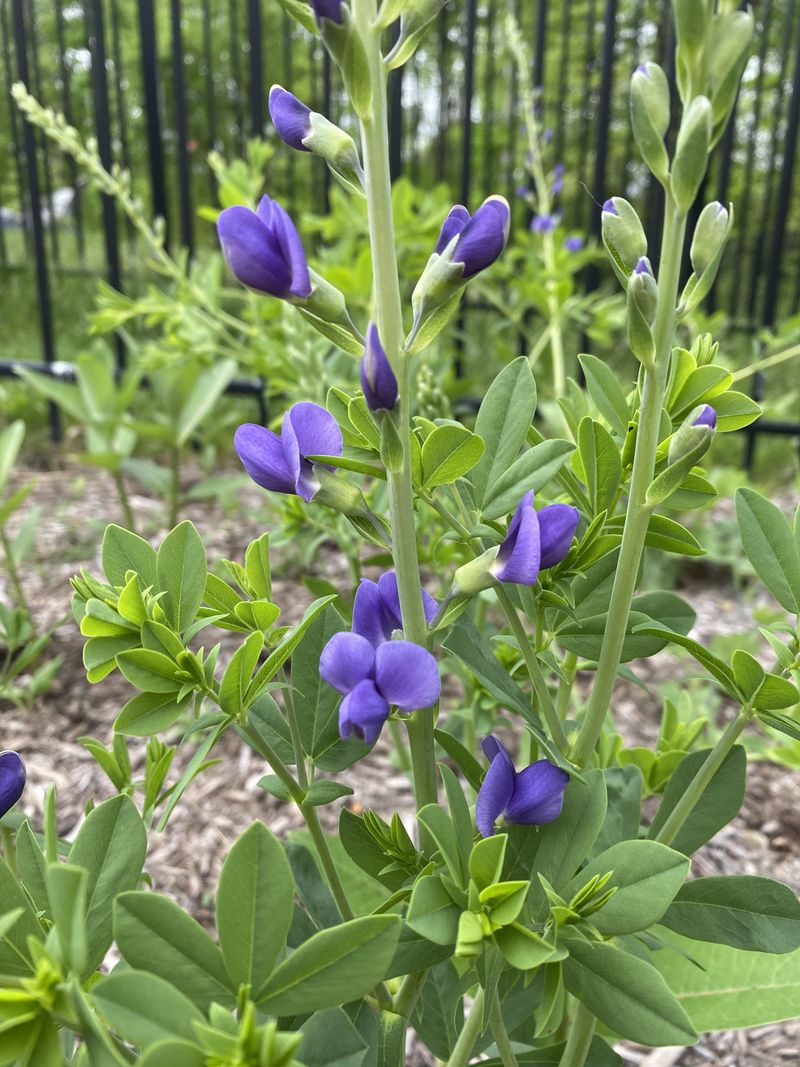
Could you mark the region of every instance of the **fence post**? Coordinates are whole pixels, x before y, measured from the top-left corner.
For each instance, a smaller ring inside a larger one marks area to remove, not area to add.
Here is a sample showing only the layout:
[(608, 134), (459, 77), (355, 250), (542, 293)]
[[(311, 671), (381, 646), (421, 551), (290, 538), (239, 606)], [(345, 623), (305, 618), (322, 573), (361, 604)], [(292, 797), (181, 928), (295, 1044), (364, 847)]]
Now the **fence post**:
[(252, 136), (259, 138), (264, 134), (264, 96), (265, 90), (263, 72), (262, 17), (260, 0), (247, 0), (247, 17), (249, 44), (250, 90), (250, 107)]
[(181, 243), (191, 259), (193, 252), (193, 226), (191, 196), (188, 138), (188, 127), (184, 73), (184, 59), (181, 23), (182, 17), (181, 0), (171, 0), (171, 25), (173, 72), (173, 81), (175, 108), (181, 235)]
[(138, 0), (141, 65), (147, 129), (149, 169), (153, 214), (164, 220), (165, 241), (169, 244), (170, 236), (169, 213), (167, 204), (159, 98), (157, 47), (153, 0)]

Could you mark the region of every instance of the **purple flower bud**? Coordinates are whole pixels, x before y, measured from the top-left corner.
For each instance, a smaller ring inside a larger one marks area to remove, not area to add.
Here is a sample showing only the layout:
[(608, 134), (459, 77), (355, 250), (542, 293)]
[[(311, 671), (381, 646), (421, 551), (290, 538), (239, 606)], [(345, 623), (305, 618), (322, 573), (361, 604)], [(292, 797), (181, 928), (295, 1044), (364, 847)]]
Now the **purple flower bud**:
[(553, 138), (554, 134), (554, 130), (551, 128), (546, 128), (541, 135), (541, 139), (543, 143), (549, 143)]
[[(392, 639), (394, 633), (402, 630), (402, 618), (396, 572), (390, 571), (382, 574), (377, 583), (363, 577), (355, 594), (353, 613), (353, 632), (363, 636), (376, 648), (381, 644)], [(429, 624), (437, 614), (438, 603), (425, 590), (421, 590), (423, 610)]]
[(223, 253), (231, 269), (239, 281), (252, 288), (283, 299), (308, 297), (312, 289), (307, 263), (301, 240), (289, 214), (275, 201), (264, 195), (256, 212), (242, 206), (233, 206), (222, 211), (218, 219), (217, 227)]
[(484, 739), (482, 746), (490, 765), (479, 790), (476, 805), (476, 825), (483, 838), (493, 835), (495, 822), (503, 814), (509, 823), (525, 825), (543, 825), (554, 821), (561, 813), (566, 788), (569, 781), (568, 773), (545, 759), (536, 762), (520, 772), (516, 771), (509, 755), (497, 738), (490, 736)]
[(434, 250), (435, 254), (442, 254), (451, 241), (456, 235), (460, 234), (471, 218), (467, 208), (457, 203), (449, 212), (441, 228)]
[(0, 752), (0, 818), (4, 815), (17, 803), (23, 792), (26, 780), (26, 772), (24, 764), (17, 752), (10, 750)]
[(269, 95), (269, 111), (276, 130), (283, 141), (292, 148), (301, 151), (310, 151), (303, 142), (310, 132), (310, 109), (291, 93), (277, 84), (272, 86)]
[(639, 74), (649, 79), (650, 75), (646, 64), (642, 63), (637, 66), (634, 73)]
[(567, 168), (563, 162), (560, 162), (555, 164), (553, 171), (555, 177), (563, 177)]
[(320, 24), (323, 19), (328, 19), (340, 25), (342, 19), (342, 0), (310, 0), (311, 4), (317, 23)]
[(465, 206), (457, 205), (450, 212), (442, 228), (434, 251), (441, 254), (456, 234), (457, 240), (451, 256), (451, 262), (463, 264), (463, 278), (469, 279), (492, 264), (504, 249), (508, 237), (510, 216), (509, 205), (503, 197), (493, 196), (486, 199), (471, 218)]
[(554, 566), (562, 561), (571, 549), (573, 538), (580, 520), (580, 514), (577, 508), (570, 505), (556, 503), (545, 507), (536, 512), (540, 529), (540, 569), (543, 570)]
[(362, 388), (369, 408), (373, 411), (386, 410), (390, 411), (395, 408), (398, 398), (398, 385), (397, 380), (381, 343), (377, 328), (374, 323), (369, 323), (365, 349), (360, 371)]
[(322, 651), (319, 667), (321, 677), (345, 696), (339, 711), (339, 734), (346, 739), (352, 734), (370, 744), (376, 741), (393, 705), (402, 711), (410, 712), (433, 705), (439, 699), (440, 685), (438, 665), (430, 652), (418, 645), (404, 640), (384, 642), (376, 648), (364, 637), (357, 633), (338, 633), (333, 636)]
[(300, 495), (308, 503), (319, 489), (319, 480), (315, 473), (315, 464), (305, 458), (310, 455), (337, 456), (342, 454), (343, 442), (341, 431), (334, 417), (325, 408), (310, 402), (302, 402), (294, 405), (284, 417), (280, 435), (265, 427), (255, 424), (243, 424), (237, 428), (234, 438), (234, 446), (246, 471), (257, 484), (270, 491)]
[(700, 412), (694, 419), (692, 425), (697, 426), (706, 426), (715, 431), (717, 424), (717, 415), (716, 411), (711, 405), (705, 404)]
[(520, 185), (515, 189), (517, 197), (524, 200), (528, 198), (530, 191), (529, 187), (524, 185)]
[(568, 252), (573, 253), (580, 251), (584, 246), (584, 238), (578, 235), (571, 236), (568, 236), (564, 241), (564, 247)]
[(534, 491), (529, 491), (521, 500), (513, 515), (505, 538), (501, 544), (491, 568), (493, 576), (502, 583), (533, 585), (537, 581), (540, 571), (553, 566), (562, 561), (569, 552), (580, 518), (580, 513), (571, 505), (559, 504), (549, 505), (537, 512), (534, 507)]
[(633, 273), (637, 275), (648, 275), (653, 278), (652, 268), (647, 257), (641, 257), (637, 262)]
[(613, 198), (609, 198), (604, 202), (602, 210), (610, 214), (617, 216), (620, 214), (615, 205)]
[(558, 195), (563, 191), (564, 185), (564, 179), (561, 177), (556, 177), (553, 181), (551, 187), (551, 191), (554, 196)]
[(543, 233), (552, 232), (555, 228), (556, 224), (556, 220), (554, 216), (549, 214), (536, 214), (531, 223), (531, 230), (536, 233)]

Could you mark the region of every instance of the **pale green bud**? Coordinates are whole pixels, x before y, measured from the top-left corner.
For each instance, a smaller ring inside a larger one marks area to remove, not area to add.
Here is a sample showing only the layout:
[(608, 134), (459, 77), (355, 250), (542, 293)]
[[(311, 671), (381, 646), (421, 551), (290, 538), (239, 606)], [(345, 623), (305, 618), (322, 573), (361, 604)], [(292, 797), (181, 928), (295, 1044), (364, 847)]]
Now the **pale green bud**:
[(720, 136), (732, 111), (743, 71), (749, 55), (754, 33), (754, 21), (752, 15), (744, 10), (716, 17), (713, 28), (714, 47), (709, 52), (710, 82), (710, 96), (712, 105), (715, 140)]
[(714, 202), (707, 205), (700, 214), (693, 237), (690, 254), (693, 269), (699, 278), (717, 258), (727, 240), (729, 229), (729, 212), (720, 202)]
[(492, 568), (495, 562), (498, 551), (498, 547), (493, 547), (457, 569), (454, 575), (452, 589), (453, 596), (460, 597), (470, 597), (497, 584)]
[(347, 133), (319, 113), (311, 112), (309, 118), (309, 133), (304, 139), (304, 144), (308, 150), (324, 158), (332, 171), (345, 187), (364, 197), (364, 176), (355, 142)]
[(318, 21), (319, 31), (330, 53), (340, 67), (347, 92), (356, 112), (361, 119), (369, 119), (371, 115), (372, 99), (372, 85), (369, 62), (364, 45), (347, 5), (343, 3), (339, 10), (340, 22), (329, 18), (323, 18)]
[(603, 206), (601, 223), (603, 240), (615, 271), (623, 284), (627, 285), (627, 280), (647, 251), (647, 239), (641, 222), (633, 206), (624, 198), (615, 196), (606, 201)]
[(674, 8), (678, 47), (685, 51), (687, 56), (696, 56), (701, 52), (706, 42), (707, 35), (711, 22), (713, 5), (710, 0), (674, 0)]
[(685, 213), (690, 209), (696, 197), (707, 168), (712, 131), (712, 110), (710, 101), (704, 96), (699, 96), (692, 101), (685, 113), (678, 135), (670, 180), (670, 189), (674, 200), (679, 210)]
[(654, 63), (645, 63), (636, 68), (631, 81), (630, 112), (633, 132), (640, 151), (645, 162), (656, 177), (664, 183), (668, 178), (669, 160), (664, 141), (670, 118), (670, 95), (668, 81), (662, 68)]
[(388, 530), (382, 520), (371, 512), (361, 490), (340, 475), (329, 470), (320, 464), (315, 464), (315, 474), (319, 483), (319, 488), (313, 495), (314, 503), (318, 503), (346, 516), (363, 537), (375, 544), (387, 548), (390, 543)]
[(648, 260), (642, 257), (628, 280), (627, 321), (629, 346), (636, 357), (645, 365), (652, 365), (655, 353), (655, 344), (652, 332), (652, 327), (656, 314), (658, 295), (657, 285)]

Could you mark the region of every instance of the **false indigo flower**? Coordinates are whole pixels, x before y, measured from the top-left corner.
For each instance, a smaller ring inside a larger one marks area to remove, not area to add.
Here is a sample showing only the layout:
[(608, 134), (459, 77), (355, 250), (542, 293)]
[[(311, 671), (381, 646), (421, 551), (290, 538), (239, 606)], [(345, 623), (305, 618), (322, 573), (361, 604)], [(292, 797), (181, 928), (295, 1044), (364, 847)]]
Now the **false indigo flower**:
[(515, 191), (518, 198), (526, 200), (530, 194), (530, 190), (528, 186), (522, 185), (517, 186)]
[(377, 328), (373, 322), (369, 324), (365, 349), (361, 364), (361, 385), (369, 408), (373, 411), (386, 410), (390, 411), (395, 408), (398, 398), (398, 385), (397, 380), (381, 343)]
[[(353, 632), (367, 639), (374, 648), (392, 639), (393, 632), (403, 629), (397, 578), (395, 571), (390, 571), (380, 576), (377, 582), (362, 578), (355, 596), (353, 611)], [(432, 621), (438, 610), (437, 602), (425, 591), (421, 590), (424, 612), (428, 623)]]
[(283, 299), (302, 298), (308, 297), (312, 290), (308, 267), (301, 240), (291, 218), (276, 201), (264, 196), (255, 212), (243, 206), (233, 206), (222, 211), (218, 219), (217, 226), (223, 253), (231, 269), (239, 281), (252, 288)]
[(303, 143), (311, 131), (310, 115), (312, 111), (290, 92), (277, 85), (273, 85), (269, 94), (269, 112), (276, 130), (283, 141), (289, 146), (300, 151), (311, 150)]
[(237, 428), (234, 438), (234, 446), (247, 472), (254, 481), (267, 490), (298, 495), (308, 503), (319, 489), (319, 481), (315, 473), (315, 465), (305, 457), (312, 455), (341, 456), (343, 445), (342, 433), (334, 417), (325, 408), (310, 402), (302, 402), (294, 405), (284, 417), (280, 435), (265, 427), (255, 424), (243, 424)]
[(693, 421), (693, 426), (707, 426), (714, 430), (717, 425), (717, 415), (716, 411), (712, 406), (705, 404), (702, 409)]
[(503, 814), (509, 823), (525, 825), (542, 825), (554, 821), (561, 813), (565, 790), (569, 780), (568, 773), (545, 759), (536, 762), (519, 772), (515, 770), (512, 760), (498, 739), (491, 735), (482, 742), (483, 751), (491, 763), (478, 793), (476, 807), (476, 825), (483, 838), (492, 836), (496, 820)]
[(551, 232), (555, 229), (556, 223), (556, 219), (553, 215), (547, 214), (536, 214), (531, 223), (531, 231), (538, 233), (546, 233)]
[(580, 251), (584, 245), (584, 241), (583, 237), (576, 235), (568, 236), (564, 241), (564, 247), (568, 252), (573, 253)]
[(26, 772), (24, 764), (17, 752), (10, 750), (0, 752), (0, 818), (4, 815), (17, 803), (23, 792), (26, 780)]
[(619, 211), (616, 206), (613, 198), (609, 198), (603, 203), (602, 211), (614, 216), (619, 216)]
[(498, 551), (491, 569), (494, 578), (504, 583), (534, 585), (541, 570), (554, 566), (563, 560), (571, 548), (572, 540), (580, 518), (578, 510), (570, 505), (560, 504), (549, 505), (537, 512), (534, 507), (534, 494), (531, 490), (521, 500), (514, 513), (505, 538)]
[(369, 744), (376, 741), (393, 705), (403, 711), (410, 712), (433, 705), (440, 695), (440, 681), (437, 663), (430, 652), (418, 645), (404, 640), (386, 641), (375, 648), (367, 638), (357, 633), (337, 633), (327, 643), (320, 658), (320, 676), (345, 696), (339, 711), (339, 732), (344, 740), (352, 734)]
[(510, 214), (508, 203), (503, 197), (493, 196), (485, 200), (472, 217), (463, 205), (457, 205), (451, 209), (442, 227), (434, 252), (441, 255), (453, 240), (457, 237), (450, 259), (453, 264), (463, 264), (463, 278), (470, 278), (494, 263), (504, 248), (508, 237)]
[(311, 4), (317, 23), (320, 24), (322, 19), (326, 18), (338, 24), (342, 22), (342, 0), (311, 0)]

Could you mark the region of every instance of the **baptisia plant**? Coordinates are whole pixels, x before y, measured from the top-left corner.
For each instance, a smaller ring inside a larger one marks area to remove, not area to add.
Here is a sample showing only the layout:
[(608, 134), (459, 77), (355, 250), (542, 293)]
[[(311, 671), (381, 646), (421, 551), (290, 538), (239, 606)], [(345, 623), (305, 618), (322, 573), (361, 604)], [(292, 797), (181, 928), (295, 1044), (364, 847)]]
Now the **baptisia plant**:
[[(439, 0), (314, 0), (310, 9), (287, 0), (287, 11), (321, 39), (341, 68), (357, 121), (373, 264), (372, 320), (362, 334), (308, 263), (295, 225), (273, 200), (221, 213), (218, 227), (229, 267), (256, 299), (283, 299), (352, 356), (352, 390), (330, 389), (325, 405), (296, 403), (272, 427), (240, 426), (234, 445), (245, 468), (266, 493), (291, 494), (310, 517), (338, 507), (366, 539), (374, 575), (352, 588), (308, 577), (318, 597), (289, 626), (275, 597), (266, 532), (237, 560), (210, 561), (192, 523), (180, 523), (157, 546), (118, 526), (105, 531), (101, 578), (85, 571), (73, 578), (73, 611), (85, 638), (84, 663), (93, 683), (118, 670), (134, 690), (115, 722), (114, 740), (84, 739), (115, 794), (89, 810), (72, 842), (59, 838), (55, 795), (47, 793), (42, 835), (9, 809), (21, 789), (17, 759), (0, 756), (1, 827), (8, 863), (0, 861), (0, 1064), (167, 1067), (323, 1067), (333, 1062), (403, 1067), (409, 1030), (445, 1065), (544, 1063), (568, 1067), (620, 1064), (619, 1039), (650, 1046), (691, 1046), (699, 1031), (768, 1022), (794, 1013), (781, 990), (800, 981), (800, 904), (791, 889), (763, 877), (688, 877), (693, 853), (736, 816), (745, 792), (744, 730), (758, 726), (799, 738), (800, 524), (750, 488), (737, 493), (737, 516), (743, 550), (785, 616), (763, 632), (770, 649), (758, 658), (740, 648), (727, 662), (690, 637), (695, 612), (683, 596), (648, 586), (645, 550), (697, 558), (703, 547), (679, 517), (716, 495), (701, 461), (719, 435), (749, 424), (759, 409), (733, 386), (709, 336), (676, 346), (675, 329), (715, 271), (731, 214), (704, 209), (692, 237), (690, 278), (681, 279), (690, 210), (714, 144), (729, 117), (753, 28), (750, 14), (704, 0), (676, 0), (679, 130), (672, 154), (663, 143), (672, 105), (662, 71), (650, 63), (633, 75), (631, 120), (642, 157), (664, 190), (665, 220), (660, 257), (652, 257), (634, 205), (612, 196), (601, 212), (604, 244), (627, 299), (630, 364), (622, 382), (597, 355), (579, 357), (587, 388), (568, 380), (555, 408), (539, 413), (531, 362), (524, 356), (501, 368), (469, 425), (415, 411), (415, 374), (468, 284), (502, 254), (511, 224), (508, 204), (493, 196), (475, 210), (454, 206), (406, 308), (398, 274), (389, 180), (386, 88), (388, 71), (412, 55)], [(306, 827), (282, 843), (258, 820), (229, 848), (215, 894), (213, 935), (183, 911), (144, 874), (149, 831), (163, 831), (196, 778), (237, 743), (245, 744), (267, 770), (258, 787), (296, 810)], [(696, 659), (731, 713), (721, 733), (693, 707), (690, 718), (665, 701), (657, 750), (629, 746), (614, 724), (618, 679), (638, 681), (638, 662), (669, 646)], [(414, 814), (367, 809), (362, 760), (390, 740), (413, 788)], [(272, 117), (288, 144), (315, 151), (323, 124), (283, 89), (272, 94)], [(339, 802), (338, 840), (325, 831), (318, 809)], [(735, 997), (730, 974), (747, 974), (759, 996)], [(131, 759), (130, 738), (147, 739), (144, 758)]]

